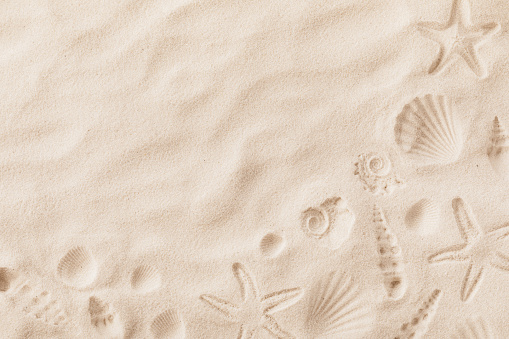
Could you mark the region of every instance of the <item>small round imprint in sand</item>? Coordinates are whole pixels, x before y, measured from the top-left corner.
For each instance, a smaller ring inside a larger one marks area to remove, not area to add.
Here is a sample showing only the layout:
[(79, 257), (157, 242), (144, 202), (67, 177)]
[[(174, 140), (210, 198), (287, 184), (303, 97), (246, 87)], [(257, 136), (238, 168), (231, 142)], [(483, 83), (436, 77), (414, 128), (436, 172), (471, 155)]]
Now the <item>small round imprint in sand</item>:
[(455, 162), (460, 156), (463, 146), (463, 139), (461, 126), (455, 114), (454, 107), (451, 99), (442, 95), (433, 95), (429, 94), (422, 97), (417, 97), (405, 106), (400, 114), (398, 115), (394, 131), (396, 142), (404, 152), (417, 162), (423, 165), (449, 164)]
[(267, 233), (262, 239), (259, 246), (261, 252), (265, 257), (274, 258), (281, 254), (284, 249), (286, 245), (286, 241), (281, 235), (274, 233)]
[(367, 154), (361, 154), (355, 164), (356, 168), (354, 174), (358, 176), (364, 187), (364, 189), (369, 191), (375, 195), (383, 195), (392, 193), (397, 187), (404, 187), (405, 184), (403, 180), (397, 177), (392, 171), (392, 165), (389, 157), (384, 154), (369, 153)]
[(89, 311), (91, 319), (91, 323), (95, 328), (99, 335), (100, 335), (104, 338), (113, 339), (124, 339), (124, 328), (123, 324), (120, 319), (118, 314), (114, 311), (109, 303), (105, 302), (97, 297), (93, 296), (89, 300)]
[(491, 144), (487, 152), (490, 163), (495, 173), (501, 178), (505, 180), (509, 181), (509, 135), (506, 130), (502, 123), (499, 121), (498, 117), (495, 117), (493, 124), (492, 134), (490, 140)]
[(176, 310), (168, 309), (157, 316), (153, 321), (150, 328), (154, 338), (159, 339), (181, 339), (185, 338), (185, 334), (186, 330), (184, 321), (180, 313)]
[(355, 214), (349, 209), (346, 201), (339, 197), (334, 197), (326, 200), (319, 206), (309, 208), (302, 213), (301, 218), (301, 227), (303, 231), (308, 237), (313, 238), (321, 245), (334, 250), (338, 249), (349, 236), (352, 228), (355, 222)]
[(89, 286), (95, 281), (98, 271), (98, 264), (87, 248), (80, 246), (71, 249), (60, 261), (57, 268), (57, 273), (59, 277), (66, 285), (80, 289)]
[(422, 236), (430, 235), (436, 233), (438, 229), (440, 218), (440, 209), (438, 205), (433, 201), (429, 199), (425, 198), (419, 201), (412, 206), (408, 211), (405, 218), (405, 222), (408, 228), (413, 231)]
[(310, 292), (310, 297), (308, 309), (308, 313), (305, 325), (307, 335), (306, 338), (358, 338), (371, 330), (374, 324), (374, 312), (367, 301), (359, 291), (357, 286), (352, 280), (350, 276), (341, 274), (337, 272), (331, 272), (317, 283)]
[(152, 292), (160, 288), (161, 284), (161, 276), (158, 270), (151, 266), (145, 265), (141, 265), (136, 268), (133, 273), (131, 277), (131, 286), (137, 293), (144, 294)]

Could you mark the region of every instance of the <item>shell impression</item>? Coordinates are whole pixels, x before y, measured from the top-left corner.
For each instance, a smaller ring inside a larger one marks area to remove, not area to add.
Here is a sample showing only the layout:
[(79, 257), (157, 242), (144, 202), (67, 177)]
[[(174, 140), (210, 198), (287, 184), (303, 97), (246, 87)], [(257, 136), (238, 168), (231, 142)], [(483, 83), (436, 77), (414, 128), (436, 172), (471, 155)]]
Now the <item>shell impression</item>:
[(152, 333), (156, 339), (183, 339), (185, 336), (185, 324), (181, 315), (178, 311), (172, 309), (168, 309), (157, 316), (153, 321), (150, 328)]
[(460, 325), (451, 337), (451, 339), (494, 339), (498, 338), (493, 329), (490, 323), (483, 318), (479, 317), (468, 318), (464, 323)]
[(374, 153), (367, 154), (361, 154), (358, 160), (355, 164), (356, 168), (354, 174), (359, 177), (364, 187), (364, 189), (369, 191), (375, 195), (383, 195), (392, 193), (397, 187), (404, 187), (404, 181), (392, 173), (392, 165), (390, 159), (385, 155), (381, 155)]
[(422, 338), (427, 331), (430, 323), (434, 317), (439, 302), (442, 294), (441, 290), (435, 289), (429, 297), (428, 299), (414, 316), (411, 321), (405, 323), (400, 327), (399, 331), (399, 335), (394, 338), (396, 339), (415, 339)]
[(307, 337), (311, 339), (324, 338), (349, 338), (353, 335), (361, 335), (371, 330), (374, 319), (374, 315), (370, 306), (366, 299), (362, 297), (357, 288), (350, 277), (336, 272), (331, 272), (324, 278), (319, 281), (310, 292), (310, 298), (308, 314), (305, 326), (307, 333)]
[(350, 211), (345, 200), (339, 197), (334, 197), (326, 200), (318, 207), (311, 207), (304, 211), (301, 216), (301, 227), (304, 233), (309, 237), (316, 239), (320, 244), (333, 250), (338, 249), (348, 237), (355, 222), (355, 217), (354, 213)]
[(92, 254), (84, 247), (79, 246), (71, 249), (67, 253), (60, 261), (57, 268), (57, 273), (60, 279), (67, 285), (81, 289), (91, 285), (96, 279), (98, 271), (98, 266)]
[(91, 324), (95, 327), (97, 331), (103, 338), (114, 339), (122, 339), (124, 336), (124, 328), (122, 323), (119, 318), (118, 314), (114, 311), (109, 303), (105, 302), (98, 298), (92, 295), (89, 300), (89, 311), (91, 319)]
[(395, 138), (397, 143), (403, 151), (424, 165), (433, 164), (445, 164), (455, 162), (459, 157), (463, 147), (463, 139), (460, 125), (454, 113), (452, 101), (448, 98), (442, 95), (433, 95), (429, 94), (422, 97), (418, 97), (406, 105), (398, 116), (395, 127)]
[(419, 201), (412, 206), (408, 211), (405, 218), (405, 222), (408, 228), (413, 231), (422, 236), (429, 235), (435, 233), (438, 229), (440, 218), (440, 209), (438, 205), (433, 201), (429, 199), (425, 198)]
[(493, 123), (493, 128), (491, 138), (490, 137), (491, 144), (487, 152), (489, 160), (493, 169), (498, 176), (505, 180), (509, 180), (509, 136), (505, 128), (496, 116)]
[(140, 294), (144, 294), (149, 293), (158, 289), (161, 285), (161, 276), (158, 270), (154, 267), (145, 265), (141, 265), (136, 268), (133, 273), (131, 277), (131, 285), (134, 290)]
[(378, 250), (380, 257), (380, 266), (383, 276), (384, 285), (387, 295), (390, 299), (397, 300), (401, 299), (407, 290), (408, 285), (408, 281), (405, 269), (405, 265), (402, 256), (402, 252), (396, 237), (390, 229), (385, 218), (383, 211), (375, 204), (373, 215), (376, 231)]

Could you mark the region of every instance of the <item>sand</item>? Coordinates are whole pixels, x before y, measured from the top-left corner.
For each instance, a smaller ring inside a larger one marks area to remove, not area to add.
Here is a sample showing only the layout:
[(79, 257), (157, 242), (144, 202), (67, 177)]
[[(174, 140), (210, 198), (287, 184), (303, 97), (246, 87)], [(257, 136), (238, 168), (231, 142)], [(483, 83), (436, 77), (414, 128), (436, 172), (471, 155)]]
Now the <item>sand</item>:
[[(430, 338), (466, 337), (466, 330), (482, 333), (487, 325), (500, 338), (508, 337), (509, 243), (503, 234), (489, 232), (509, 224), (506, 136), (493, 139), (494, 118), (509, 127), (509, 34), (509, 3), (501, 0), (452, 0), (190, 1), (142, 0), (119, 1), (33, 0), (0, 3), (0, 197), (0, 312), (0, 338), (7, 338), (310, 338), (404, 338), (413, 333)], [(443, 128), (442, 121), (453, 121), (453, 128)], [(419, 152), (431, 143), (434, 151)], [(453, 245), (457, 253), (443, 253)]]

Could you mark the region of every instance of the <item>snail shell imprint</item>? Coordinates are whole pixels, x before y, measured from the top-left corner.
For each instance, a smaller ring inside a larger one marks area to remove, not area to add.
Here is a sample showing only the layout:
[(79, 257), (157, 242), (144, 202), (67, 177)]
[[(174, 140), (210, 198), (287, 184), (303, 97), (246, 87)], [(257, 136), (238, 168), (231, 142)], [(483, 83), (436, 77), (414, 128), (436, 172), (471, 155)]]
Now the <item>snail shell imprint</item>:
[(270, 258), (274, 258), (278, 256), (284, 249), (286, 245), (286, 240), (281, 236), (277, 234), (273, 233), (267, 233), (262, 239), (259, 246), (262, 254), (263, 255)]
[(320, 245), (327, 247), (333, 250), (338, 249), (348, 237), (355, 222), (355, 217), (354, 213), (350, 211), (345, 200), (339, 197), (334, 197), (326, 200), (318, 207), (311, 207), (304, 211), (301, 216), (301, 227), (304, 233), (309, 237), (316, 239)]
[(91, 318), (91, 324), (95, 327), (97, 331), (103, 338), (116, 339), (122, 339), (124, 336), (124, 328), (122, 323), (119, 318), (118, 314), (112, 309), (111, 305), (92, 295), (89, 300), (89, 311)]
[(380, 266), (383, 276), (384, 285), (387, 295), (390, 299), (397, 300), (401, 299), (407, 290), (408, 285), (408, 281), (405, 269), (405, 265), (402, 256), (402, 252), (396, 237), (390, 229), (388, 225), (382, 210), (375, 204), (373, 215), (376, 231), (378, 250), (380, 257)]
[(30, 281), (16, 270), (10, 268), (0, 267), (0, 292), (17, 307), (22, 309), (23, 312), (34, 317), (40, 321), (53, 326), (65, 326), (69, 325), (69, 318), (57, 301), (52, 298), (51, 294), (47, 291), (39, 289), (31, 285)]
[(172, 309), (168, 309), (157, 316), (154, 320), (151, 325), (151, 331), (156, 339), (181, 339), (185, 338), (185, 324), (181, 315), (178, 311)]
[(490, 140), (491, 143), (487, 153), (491, 165), (496, 174), (501, 178), (505, 180), (509, 180), (509, 136), (505, 128), (499, 120), (498, 117), (495, 117), (493, 124), (492, 134)]
[(337, 272), (332, 272), (324, 278), (320, 280), (310, 292), (310, 298), (308, 314), (305, 326), (307, 333), (307, 338), (313, 339), (322, 338), (348, 338), (357, 337), (371, 330), (374, 322), (374, 315), (369, 303), (362, 296), (359, 292), (356, 284), (353, 283), (350, 276), (342, 275)]
[(439, 224), (440, 218), (440, 208), (436, 203), (429, 199), (424, 198), (426, 199), (422, 199), (413, 205), (408, 211), (405, 218), (405, 222), (408, 228), (413, 231), (422, 236), (430, 235), (437, 232)]
[(80, 289), (91, 285), (95, 280), (97, 276), (98, 266), (92, 254), (84, 247), (79, 246), (71, 249), (67, 253), (60, 261), (57, 268), (57, 273), (59, 277), (66, 285)]
[(427, 331), (428, 327), (435, 315), (438, 304), (442, 294), (441, 290), (435, 289), (429, 297), (428, 299), (414, 316), (411, 321), (404, 323), (400, 328), (399, 333), (400, 334), (393, 339), (413, 339), (422, 338)]
[(161, 285), (161, 276), (157, 269), (151, 266), (141, 265), (136, 268), (133, 273), (131, 277), (131, 285), (133, 289), (137, 292), (141, 294), (149, 293), (158, 289)]
[(463, 140), (461, 128), (454, 113), (452, 101), (448, 98), (442, 95), (433, 95), (429, 94), (422, 97), (417, 97), (405, 106), (400, 114), (398, 115), (395, 127), (395, 138), (397, 143), (404, 152), (420, 162), (424, 165), (435, 164), (447, 164), (456, 161), (460, 156), (463, 146)]
[(383, 195), (392, 193), (397, 187), (404, 187), (404, 181), (392, 173), (392, 165), (390, 160), (385, 154), (368, 153), (370, 154), (361, 154), (358, 160), (355, 164), (356, 168), (354, 175), (358, 176), (363, 185), (364, 189), (369, 191), (375, 195)]

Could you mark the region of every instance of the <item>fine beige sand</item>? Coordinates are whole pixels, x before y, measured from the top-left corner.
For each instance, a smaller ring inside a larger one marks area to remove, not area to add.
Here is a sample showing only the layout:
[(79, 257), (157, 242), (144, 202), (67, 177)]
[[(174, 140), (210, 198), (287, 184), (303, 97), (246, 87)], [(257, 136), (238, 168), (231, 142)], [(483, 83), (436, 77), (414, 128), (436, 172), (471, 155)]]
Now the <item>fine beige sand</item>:
[(503, 126), (509, 127), (509, 2), (502, 0), (318, 0), (206, 0), (202, 1), (160, 0), (20, 0), (0, 2), (0, 268), (0, 339), (43, 338), (310, 338), (509, 338), (509, 193), (509, 137)]

